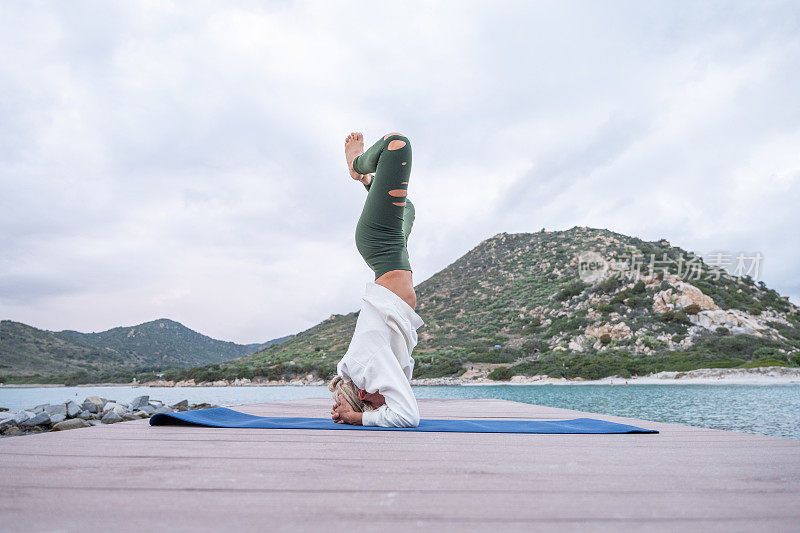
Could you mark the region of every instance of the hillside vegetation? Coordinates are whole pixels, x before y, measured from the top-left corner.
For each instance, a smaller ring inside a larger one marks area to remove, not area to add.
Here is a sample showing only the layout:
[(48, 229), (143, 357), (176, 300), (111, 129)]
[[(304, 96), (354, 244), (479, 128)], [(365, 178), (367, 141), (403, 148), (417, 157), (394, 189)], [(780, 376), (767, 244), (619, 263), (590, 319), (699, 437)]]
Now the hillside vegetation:
[[(427, 324), (419, 330), (420, 341), (415, 351), (415, 378), (475, 375), (474, 367), (490, 369), (489, 378), (503, 380), (519, 375), (596, 378), (612, 375), (646, 374), (655, 371), (771, 365), (797, 366), (800, 362), (800, 314), (797, 307), (768, 287), (745, 276), (741, 279), (707, 265), (701, 259), (663, 240), (650, 242), (604, 230), (577, 227), (567, 231), (495, 235), (417, 287), (418, 311)], [(326, 378), (334, 374), (336, 363), (346, 350), (358, 315), (354, 313), (335, 315), (286, 341), (233, 361), (166, 373), (165, 379), (202, 381), (245, 379), (281, 380), (307, 376)], [(579, 254), (593, 250), (607, 262), (608, 269), (588, 283), (579, 278)], [(641, 269), (625, 267), (641, 262)]]
[(274, 343), (284, 341), (286, 337), (259, 344), (242, 345), (213, 339), (192, 330), (175, 321), (162, 319), (128, 327), (120, 327), (98, 333), (82, 333), (75, 331), (50, 332), (20, 323), (6, 320), (0, 322), (0, 383), (63, 383), (131, 381), (135, 376), (146, 379), (155, 372), (176, 367), (189, 367), (226, 361), (259, 351)]

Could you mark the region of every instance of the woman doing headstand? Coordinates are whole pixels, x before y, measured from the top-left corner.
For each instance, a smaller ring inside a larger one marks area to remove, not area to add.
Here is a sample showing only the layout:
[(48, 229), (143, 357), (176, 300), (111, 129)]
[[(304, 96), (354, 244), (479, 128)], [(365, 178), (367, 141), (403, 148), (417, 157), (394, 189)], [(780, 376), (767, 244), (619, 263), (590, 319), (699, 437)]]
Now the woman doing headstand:
[(415, 216), (414, 207), (407, 195), (412, 160), (411, 146), (407, 137), (397, 133), (386, 134), (364, 153), (362, 133), (353, 132), (345, 139), (345, 155), (351, 177), (364, 185), (368, 193), (355, 233), (357, 249), (375, 274), (375, 282), (368, 282), (353, 337), (347, 351), (337, 366), (337, 376), (328, 384), (336, 402), (331, 411), (332, 419), (339, 423), (393, 427), (416, 427), (419, 423), (418, 406), (410, 385), (414, 362), (411, 354), (417, 342), (417, 329), (424, 323), (415, 311), (416, 301), (407, 247), (407, 242)]

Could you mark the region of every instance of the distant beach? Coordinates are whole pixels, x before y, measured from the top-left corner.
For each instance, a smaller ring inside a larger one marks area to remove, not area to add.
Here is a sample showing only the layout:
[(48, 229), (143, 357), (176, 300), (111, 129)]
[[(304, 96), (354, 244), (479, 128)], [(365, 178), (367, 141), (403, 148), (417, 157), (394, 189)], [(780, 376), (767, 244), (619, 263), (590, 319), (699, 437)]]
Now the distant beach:
[[(494, 381), (482, 376), (474, 376), (470, 378), (454, 377), (412, 379), (412, 385), (420, 387), (433, 386), (527, 385), (702, 385), (800, 385), (800, 368), (788, 367), (759, 367), (746, 369), (729, 368), (707, 369), (699, 369), (681, 372), (675, 371), (667, 371), (649, 375), (628, 377), (612, 376), (596, 380), (577, 378), (570, 379), (545, 376), (515, 376), (508, 381)], [(142, 383), (106, 383), (74, 385), (74, 387), (92, 388), (101, 387), (285, 387), (324, 386), (326, 381), (310, 377), (288, 381), (273, 381), (253, 379), (221, 380), (210, 382), (156, 380)], [(59, 388), (65, 385), (49, 384), (0, 384), (0, 388)]]
[(556, 378), (545, 376), (515, 376), (506, 382), (498, 382), (483, 378), (472, 379), (444, 378), (413, 380), (413, 385), (424, 386), (461, 385), (465, 386), (480, 385), (610, 385), (702, 385), (800, 385), (800, 368), (778, 367), (761, 367), (748, 369), (700, 369), (682, 372), (673, 371), (661, 372), (644, 376), (634, 376), (626, 378), (615, 376), (595, 380)]

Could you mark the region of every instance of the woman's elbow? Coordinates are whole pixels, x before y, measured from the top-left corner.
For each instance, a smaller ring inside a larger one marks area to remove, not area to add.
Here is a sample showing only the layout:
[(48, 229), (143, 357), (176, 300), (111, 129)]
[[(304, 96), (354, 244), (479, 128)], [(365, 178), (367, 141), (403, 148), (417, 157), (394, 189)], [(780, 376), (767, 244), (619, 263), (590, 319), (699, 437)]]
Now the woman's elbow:
[(398, 427), (414, 428), (418, 427), (420, 422), (420, 418), (418, 414), (410, 414), (412, 415), (407, 415), (399, 417), (399, 422)]

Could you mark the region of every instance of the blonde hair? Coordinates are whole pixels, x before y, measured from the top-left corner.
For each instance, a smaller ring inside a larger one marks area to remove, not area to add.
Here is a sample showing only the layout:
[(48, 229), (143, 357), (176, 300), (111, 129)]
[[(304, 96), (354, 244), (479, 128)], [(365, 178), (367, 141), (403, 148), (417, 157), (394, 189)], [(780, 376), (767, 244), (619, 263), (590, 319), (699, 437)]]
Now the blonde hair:
[(334, 401), (339, 404), (339, 395), (342, 395), (352, 408), (357, 412), (373, 411), (372, 406), (359, 399), (358, 390), (350, 378), (343, 378), (337, 375), (329, 382), (328, 387), (333, 394)]

